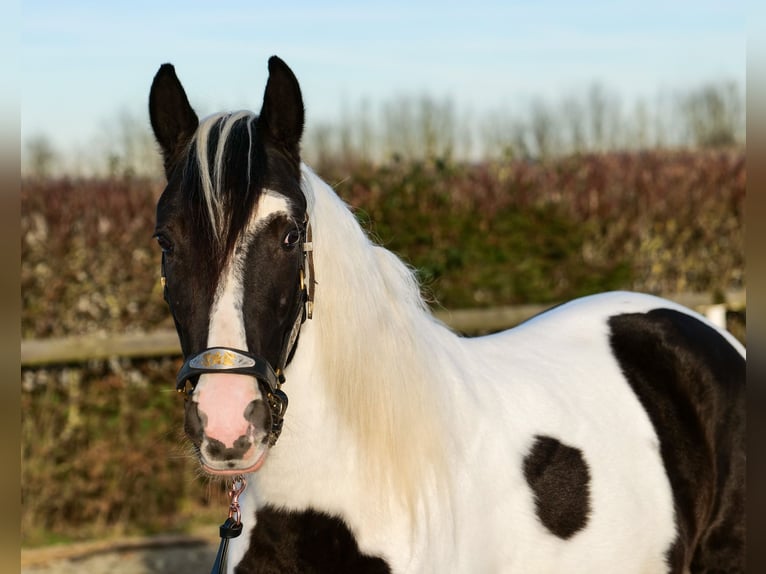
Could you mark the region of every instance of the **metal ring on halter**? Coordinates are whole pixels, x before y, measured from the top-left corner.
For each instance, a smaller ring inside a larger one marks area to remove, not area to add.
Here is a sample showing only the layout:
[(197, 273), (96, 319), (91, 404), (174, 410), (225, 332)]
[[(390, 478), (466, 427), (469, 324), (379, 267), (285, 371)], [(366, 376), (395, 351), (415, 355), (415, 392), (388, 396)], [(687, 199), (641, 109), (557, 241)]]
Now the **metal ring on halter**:
[(241, 524), (241, 510), (239, 502), (239, 497), (244, 491), (247, 485), (247, 482), (244, 475), (238, 475), (234, 480), (231, 488), (228, 492), (230, 499), (230, 503), (228, 517), (234, 520), (237, 524)]

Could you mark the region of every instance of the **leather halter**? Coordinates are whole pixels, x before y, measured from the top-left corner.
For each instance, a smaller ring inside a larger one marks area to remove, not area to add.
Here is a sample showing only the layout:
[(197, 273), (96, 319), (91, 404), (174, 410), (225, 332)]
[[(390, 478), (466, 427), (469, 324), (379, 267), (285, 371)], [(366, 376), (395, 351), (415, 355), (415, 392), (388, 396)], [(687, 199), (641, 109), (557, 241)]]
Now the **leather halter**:
[[(314, 288), (315, 289), (312, 233), (307, 213), (304, 222), (305, 234), (299, 246), (304, 255), (301, 260), (299, 294), (295, 310), (295, 317), (291, 328), (284, 339), (278, 365), (274, 368), (267, 360), (243, 350), (227, 347), (211, 347), (187, 358), (176, 377), (176, 389), (180, 393), (192, 394), (199, 376), (206, 373), (227, 373), (247, 375), (255, 378), (265, 395), (270, 411), (272, 423), (268, 438), (268, 446), (273, 446), (281, 434), (284, 417), (288, 404), (287, 394), (280, 388), (285, 381), (284, 369), (291, 359), (295, 349), (302, 323), (313, 316)], [(163, 287), (167, 291), (164, 268), (164, 255), (163, 253), (161, 279)]]

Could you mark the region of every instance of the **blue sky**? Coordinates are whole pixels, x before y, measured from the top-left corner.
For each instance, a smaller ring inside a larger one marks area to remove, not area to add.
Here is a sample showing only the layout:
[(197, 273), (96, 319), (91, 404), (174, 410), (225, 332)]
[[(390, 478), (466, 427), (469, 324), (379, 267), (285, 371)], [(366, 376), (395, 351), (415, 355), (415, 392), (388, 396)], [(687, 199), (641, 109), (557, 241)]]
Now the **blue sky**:
[(43, 133), (60, 149), (91, 146), (95, 135), (106, 133), (120, 109), (143, 118), (152, 77), (162, 62), (173, 62), (194, 107), (202, 115), (223, 109), (259, 109), (269, 55), (278, 54), (291, 66), (301, 84), (307, 109), (307, 122), (331, 120), (364, 99), (374, 104), (402, 95), (448, 97), (459, 107), (480, 114), (487, 110), (516, 106), (533, 97), (553, 98), (582, 90), (597, 80), (626, 100), (692, 88), (709, 81), (734, 80), (744, 88), (746, 61), (746, 13), (744, 1), (664, 0), (575, 2), (562, 0), (439, 2), (392, 1), (374, 2), (286, 0), (282, 2), (186, 0), (134, 0), (130, 2), (27, 0), (21, 4), (21, 140)]

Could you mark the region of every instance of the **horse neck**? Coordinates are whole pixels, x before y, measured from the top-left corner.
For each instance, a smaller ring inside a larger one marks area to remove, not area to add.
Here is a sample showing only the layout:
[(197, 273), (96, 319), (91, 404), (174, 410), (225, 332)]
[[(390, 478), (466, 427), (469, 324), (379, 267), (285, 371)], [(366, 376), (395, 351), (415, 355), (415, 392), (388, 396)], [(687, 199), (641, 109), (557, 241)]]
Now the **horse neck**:
[[(418, 504), (421, 489), (432, 487), (446, 476), (447, 429), (450, 407), (444, 387), (454, 375), (450, 365), (457, 360), (457, 338), (434, 319), (426, 309), (411, 271), (392, 253), (370, 242), (352, 214), (331, 188), (308, 169), (304, 167), (304, 191), (307, 197), (313, 234), (316, 285), (314, 318), (305, 324), (294, 362), (301, 366), (303, 384), (313, 386), (312, 393), (321, 392), (328, 413), (335, 419), (332, 424), (351, 444), (356, 456), (354, 467), (361, 484), (367, 485), (387, 500), (396, 499), (411, 510)], [(291, 385), (293, 373), (287, 373)]]

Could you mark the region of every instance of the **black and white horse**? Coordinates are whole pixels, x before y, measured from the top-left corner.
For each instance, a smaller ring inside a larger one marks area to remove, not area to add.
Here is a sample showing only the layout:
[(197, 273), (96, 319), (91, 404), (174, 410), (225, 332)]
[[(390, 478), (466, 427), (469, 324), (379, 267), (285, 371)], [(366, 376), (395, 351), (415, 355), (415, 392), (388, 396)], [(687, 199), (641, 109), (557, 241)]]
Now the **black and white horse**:
[(205, 471), (213, 475), (247, 474), (250, 485), (242, 500), (244, 534), (232, 541), (229, 572), (469, 573), (663, 573), (744, 571), (744, 423), (745, 351), (735, 339), (689, 310), (655, 297), (621, 291), (571, 301), (506, 332), (479, 338), (461, 338), (432, 317), (423, 302), (413, 273), (393, 254), (369, 240), (346, 205), (299, 158), (305, 111), (298, 82), (284, 62), (273, 56), (261, 111), (215, 114), (199, 122), (171, 65), (161, 66), (149, 95), (151, 123), (162, 151), (168, 184), (157, 206), (156, 236), (162, 249), (165, 296), (175, 320), (185, 360), (177, 382), (187, 393), (185, 428)]

